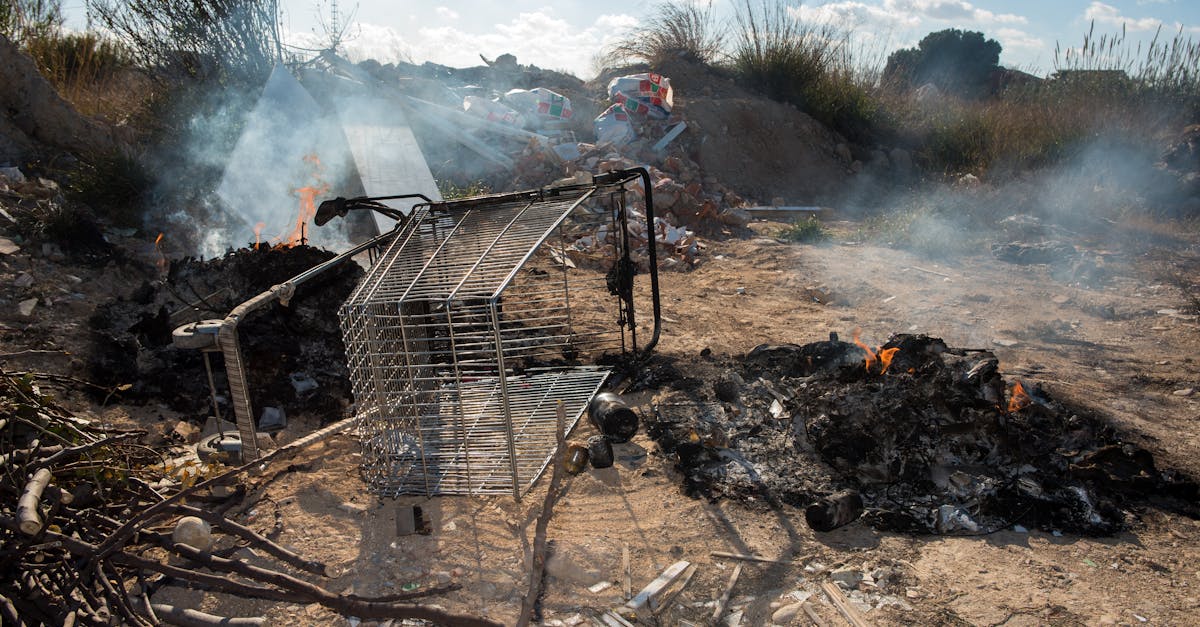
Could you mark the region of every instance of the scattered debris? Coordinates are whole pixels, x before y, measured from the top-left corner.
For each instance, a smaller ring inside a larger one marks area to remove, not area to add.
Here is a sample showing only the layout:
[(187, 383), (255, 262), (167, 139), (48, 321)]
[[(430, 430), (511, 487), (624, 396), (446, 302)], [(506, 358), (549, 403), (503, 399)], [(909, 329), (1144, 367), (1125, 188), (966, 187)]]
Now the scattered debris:
[[(1150, 453), (1129, 442), (1104, 420), (1053, 399), (1038, 386), (1006, 382), (999, 374), (999, 360), (987, 350), (952, 349), (937, 338), (900, 333), (876, 350), (838, 341), (756, 347), (744, 358), (741, 377), (752, 382), (743, 388), (737, 413), (720, 405), (684, 400), (684, 392), (669, 391), (656, 398), (656, 419), (647, 430), (677, 461), (688, 491), (713, 497), (756, 498), (765, 495), (799, 507), (847, 488), (858, 491), (869, 510), (864, 520), (878, 528), (928, 533), (984, 533), (1019, 523), (1031, 527), (1104, 535), (1126, 528), (1126, 508), (1153, 493), (1157, 503), (1193, 512), (1197, 484), (1178, 473), (1157, 468)], [(768, 408), (779, 399), (770, 391), (785, 392), (786, 420), (773, 418)]]

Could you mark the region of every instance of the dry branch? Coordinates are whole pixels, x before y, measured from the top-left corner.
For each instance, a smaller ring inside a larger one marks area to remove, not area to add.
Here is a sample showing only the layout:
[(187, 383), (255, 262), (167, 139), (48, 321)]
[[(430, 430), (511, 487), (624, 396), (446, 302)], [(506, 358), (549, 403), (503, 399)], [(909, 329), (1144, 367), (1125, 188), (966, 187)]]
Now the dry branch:
[(36, 535), (42, 528), (43, 522), (40, 510), (40, 505), (43, 492), (49, 483), (53, 473), (44, 468), (37, 471), (26, 485), (19, 500), (17, 510), (17, 516), (20, 532), (30, 536)]
[(266, 623), (266, 619), (262, 617), (253, 617), (237, 618), (216, 616), (190, 609), (163, 604), (153, 604), (151, 609), (165, 622), (186, 627), (260, 627)]

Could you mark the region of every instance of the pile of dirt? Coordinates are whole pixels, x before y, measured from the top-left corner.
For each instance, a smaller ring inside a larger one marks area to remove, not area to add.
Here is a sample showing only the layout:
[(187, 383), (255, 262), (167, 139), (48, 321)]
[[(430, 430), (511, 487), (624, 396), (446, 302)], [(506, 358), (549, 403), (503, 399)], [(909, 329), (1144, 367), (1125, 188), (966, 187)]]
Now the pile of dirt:
[(1157, 469), (1151, 453), (1129, 442), (1104, 418), (1055, 400), (1034, 386), (1008, 385), (999, 372), (998, 358), (987, 350), (952, 349), (935, 337), (899, 334), (875, 351), (836, 339), (807, 345), (758, 346), (713, 389), (720, 402), (701, 403), (700, 410), (681, 393), (673, 392), (656, 399), (658, 419), (648, 431), (676, 460), (690, 491), (712, 497), (772, 499), (799, 506), (846, 488), (860, 491), (869, 510), (868, 519), (876, 528), (926, 533), (961, 534), (987, 533), (1013, 525), (1093, 535), (1112, 534), (1127, 527), (1130, 508), (1153, 499), (1155, 504), (1195, 513), (1197, 485), (1179, 473)]
[[(94, 331), (88, 367), (92, 380), (105, 385), (131, 385), (122, 397), (133, 402), (160, 402), (184, 413), (207, 412), (211, 400), (201, 352), (174, 347), (171, 334), (177, 326), (202, 319), (224, 318), (236, 305), (333, 257), (333, 253), (306, 246), (287, 247), (258, 247), (237, 250), (221, 258), (203, 261), (190, 258), (172, 262), (162, 282), (145, 283), (128, 298), (116, 298), (100, 305), (89, 321)], [(332, 419), (342, 416), (351, 399), (345, 352), (336, 313), (364, 272), (353, 262), (338, 266), (301, 285), (287, 307), (276, 302), (246, 318), (238, 328), (254, 407), (282, 407), (288, 415), (309, 411)], [(228, 389), (219, 352), (212, 358), (218, 393)]]
[(0, 34), (0, 84), (5, 86), (0, 92), (0, 164), (20, 164), (47, 149), (62, 150), (77, 153), (108, 154), (116, 150), (117, 144), (110, 129), (79, 113), (55, 91), (53, 87), (39, 72), (32, 59), (7, 38)]

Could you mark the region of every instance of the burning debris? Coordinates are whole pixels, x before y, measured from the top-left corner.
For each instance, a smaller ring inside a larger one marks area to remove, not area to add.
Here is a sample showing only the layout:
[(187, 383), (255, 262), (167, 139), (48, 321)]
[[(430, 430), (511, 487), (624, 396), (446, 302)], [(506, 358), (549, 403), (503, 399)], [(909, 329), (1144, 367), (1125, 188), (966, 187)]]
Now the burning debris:
[[(124, 398), (134, 400), (158, 400), (182, 412), (204, 412), (209, 405), (209, 389), (199, 351), (180, 350), (172, 344), (172, 330), (189, 321), (223, 317), (238, 304), (334, 256), (335, 254), (306, 246), (259, 246), (235, 251), (224, 257), (207, 261), (190, 258), (171, 262), (162, 282), (145, 283), (127, 298), (118, 298), (99, 306), (91, 319), (95, 348), (89, 367), (93, 380), (110, 385), (131, 385)], [(312, 289), (305, 289), (286, 307), (275, 305), (262, 314), (249, 318), (241, 327), (243, 350), (249, 367), (249, 384), (258, 406), (282, 408), (287, 415), (305, 411), (340, 417), (350, 400), (350, 387), (341, 335), (334, 312), (351, 291), (363, 272), (355, 264), (343, 264), (313, 280)], [(217, 369), (217, 390), (227, 389), (223, 370)], [(222, 411), (228, 412), (226, 397)]]
[(649, 432), (677, 461), (689, 492), (712, 497), (776, 499), (799, 507), (846, 488), (860, 492), (870, 524), (880, 529), (947, 534), (985, 533), (1013, 525), (1094, 535), (1112, 534), (1126, 527), (1131, 507), (1153, 497), (1155, 504), (1194, 511), (1197, 485), (1179, 473), (1157, 469), (1151, 453), (1126, 440), (1102, 418), (1054, 399), (1036, 385), (1008, 384), (1000, 374), (998, 358), (989, 351), (951, 348), (935, 337), (901, 334), (874, 350), (856, 338), (854, 345), (836, 339), (804, 345), (760, 346), (751, 351), (727, 381), (734, 390), (716, 390), (727, 402), (696, 405), (671, 392), (658, 400), (658, 419)]

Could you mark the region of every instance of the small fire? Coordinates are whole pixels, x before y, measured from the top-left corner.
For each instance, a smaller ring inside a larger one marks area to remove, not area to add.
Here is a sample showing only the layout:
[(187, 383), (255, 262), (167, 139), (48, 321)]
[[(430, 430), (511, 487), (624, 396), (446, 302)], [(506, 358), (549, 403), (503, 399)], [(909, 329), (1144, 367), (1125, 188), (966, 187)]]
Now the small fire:
[(899, 351), (899, 347), (895, 347), (884, 349), (878, 347), (874, 350), (860, 340), (861, 328), (854, 328), (852, 342), (866, 352), (865, 364), (865, 368), (869, 374), (872, 370), (874, 365), (877, 361), (881, 366), (879, 374), (885, 374), (888, 370), (895, 356)]
[[(330, 189), (330, 185), (322, 177), (323, 167), (317, 154), (310, 154), (303, 157), (303, 161), (310, 167), (310, 178), (314, 183), (291, 190), (299, 199), (299, 207), (297, 216), (292, 227), (269, 239), (268, 244), (284, 247), (289, 247), (306, 244), (307, 240), (306, 228), (316, 215), (316, 198), (327, 193)], [(261, 222), (254, 227), (256, 249), (263, 242), (261, 233), (266, 224)]]
[(1016, 381), (1012, 389), (1007, 409), (1008, 413), (1014, 413), (1023, 409), (1032, 404), (1032, 399), (1026, 392), (1020, 381)]
[(867, 371), (870, 372), (873, 364), (877, 358), (876, 354), (873, 350), (860, 340), (861, 330), (860, 326), (854, 329), (852, 339), (853, 343), (865, 351), (866, 355), (865, 366)]
[(879, 352), (879, 357), (882, 367), (880, 374), (885, 374), (888, 370), (896, 353), (900, 350), (897, 346), (892, 348), (884, 349)]
[(161, 273), (166, 273), (169, 267), (169, 263), (162, 249), (161, 244), (164, 237), (164, 233), (160, 232), (156, 238), (154, 244), (157, 255), (156, 266)]

